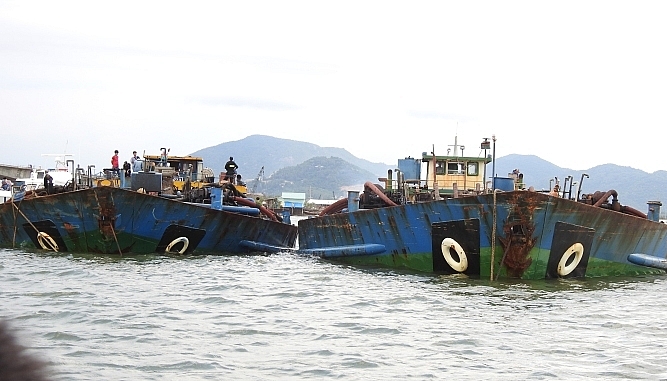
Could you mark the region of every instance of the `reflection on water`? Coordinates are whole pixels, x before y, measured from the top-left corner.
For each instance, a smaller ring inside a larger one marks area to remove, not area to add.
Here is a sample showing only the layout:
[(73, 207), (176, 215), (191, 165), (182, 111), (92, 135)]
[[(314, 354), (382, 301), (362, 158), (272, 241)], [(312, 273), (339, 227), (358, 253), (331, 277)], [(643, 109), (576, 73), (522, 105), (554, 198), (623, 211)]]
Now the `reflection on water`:
[(236, 256), (166, 256), (154, 255), (123, 257), (95, 256), (0, 250), (0, 316), (20, 330), (31, 351), (47, 358), (55, 380), (114, 379), (217, 379), (416, 379), (445, 378), (466, 379), (658, 379), (667, 377), (667, 367), (662, 360), (662, 350), (667, 344), (664, 296), (667, 278), (658, 276), (634, 278), (596, 278), (591, 280), (491, 281), (455, 276), (436, 276), (382, 269), (352, 267), (288, 253)]

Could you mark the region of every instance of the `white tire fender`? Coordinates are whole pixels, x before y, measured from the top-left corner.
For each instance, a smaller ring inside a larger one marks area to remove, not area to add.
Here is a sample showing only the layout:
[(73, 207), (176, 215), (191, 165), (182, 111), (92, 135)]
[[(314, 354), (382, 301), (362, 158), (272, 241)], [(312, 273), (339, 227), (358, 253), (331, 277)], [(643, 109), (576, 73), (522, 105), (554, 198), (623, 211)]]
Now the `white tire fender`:
[[(584, 247), (581, 243), (577, 242), (572, 245), (565, 251), (560, 260), (558, 266), (557, 271), (560, 276), (566, 276), (573, 272), (582, 259), (584, 251)], [(566, 265), (569, 259), (573, 255), (576, 257), (569, 263), (571, 264)]]
[[(457, 241), (452, 238), (444, 238), (441, 244), (441, 247), (444, 258), (451, 268), (458, 272), (463, 272), (467, 270), (468, 266), (468, 262), (467, 257), (465, 252), (461, 246)], [(452, 249), (456, 252), (459, 258), (458, 261), (452, 257), (451, 251)]]
[(183, 254), (187, 249), (189, 245), (189, 239), (186, 237), (179, 237), (175, 239), (166, 247), (165, 252), (168, 253), (172, 253), (171, 249), (177, 244), (179, 243), (183, 243), (183, 247), (179, 250), (178, 249), (178, 254)]

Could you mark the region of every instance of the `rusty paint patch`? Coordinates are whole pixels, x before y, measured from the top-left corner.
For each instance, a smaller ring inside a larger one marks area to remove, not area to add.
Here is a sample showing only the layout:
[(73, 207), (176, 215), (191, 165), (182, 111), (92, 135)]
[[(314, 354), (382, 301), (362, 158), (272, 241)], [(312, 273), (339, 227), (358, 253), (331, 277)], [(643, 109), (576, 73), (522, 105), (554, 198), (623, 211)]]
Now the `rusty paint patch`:
[(99, 230), (104, 237), (109, 239), (113, 239), (115, 234), (115, 225), (116, 217), (110, 217), (107, 215), (101, 215), (98, 219), (98, 226)]
[(102, 194), (98, 195), (98, 200), (97, 198), (99, 209), (98, 224), (98, 228), (101, 234), (107, 239), (115, 239), (115, 231), (116, 213), (115, 206), (112, 199), (107, 195), (107, 192), (101, 192)]
[(71, 224), (72, 223), (64, 222), (63, 225), (64, 230), (65, 229), (66, 233), (69, 238), (75, 245), (77, 244), (79, 240), (79, 236), (76, 231), (76, 227)]
[(521, 277), (525, 270), (529, 268), (532, 263), (530, 256), (530, 250), (534, 247), (536, 240), (533, 236), (536, 227), (532, 224), (510, 223), (506, 223), (503, 227), (504, 237), (499, 237), (504, 252), (502, 262), (506, 269), (509, 276), (514, 277)]
[(539, 204), (539, 201), (531, 197), (519, 197), (518, 192), (513, 199), (509, 200), (512, 207), (506, 220), (503, 225), (503, 232), (504, 236), (499, 238), (504, 253), (502, 259), (501, 265), (505, 267), (509, 277), (521, 277), (526, 270), (532, 265), (532, 258), (530, 258), (530, 252), (535, 245), (537, 238), (533, 237), (536, 227), (532, 220), (533, 215)]

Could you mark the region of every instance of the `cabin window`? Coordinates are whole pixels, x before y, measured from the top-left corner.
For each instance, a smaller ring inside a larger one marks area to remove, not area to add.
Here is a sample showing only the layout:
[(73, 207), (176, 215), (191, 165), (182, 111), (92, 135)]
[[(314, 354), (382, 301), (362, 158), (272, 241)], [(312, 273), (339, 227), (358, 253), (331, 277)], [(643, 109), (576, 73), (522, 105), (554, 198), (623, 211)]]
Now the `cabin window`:
[(477, 176), (479, 173), (479, 163), (473, 162), (468, 162), (467, 167), (467, 175), (470, 176)]
[(449, 162), (447, 165), (447, 173), (450, 174), (464, 174), (464, 164), (460, 162)]
[(436, 164), (436, 168), (435, 173), (439, 175), (444, 175), (445, 173), (445, 162), (443, 161), (437, 161)]

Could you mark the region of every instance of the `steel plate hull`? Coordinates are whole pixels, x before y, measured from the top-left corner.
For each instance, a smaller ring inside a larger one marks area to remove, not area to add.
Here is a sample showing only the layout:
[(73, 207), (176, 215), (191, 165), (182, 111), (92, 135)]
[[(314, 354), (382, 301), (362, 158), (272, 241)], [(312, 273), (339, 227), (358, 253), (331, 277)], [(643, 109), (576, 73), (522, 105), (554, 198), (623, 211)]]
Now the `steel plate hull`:
[[(662, 259), (667, 256), (667, 226), (661, 223), (540, 193), (527, 191), (512, 191), (366, 210), (311, 218), (299, 221), (298, 252), (306, 254), (317, 254), (317, 249), (355, 247), (357, 252), (369, 245), (383, 245), (385, 250), (380, 253), (347, 255), (344, 250), (338, 250), (339, 254), (326, 256), (347, 263), (365, 265), (377, 265), (446, 274), (460, 272), (474, 277), (491, 278), (504, 277), (526, 279), (609, 276), (621, 276), (664, 273), (663, 269), (633, 264), (627, 259), (630, 254), (640, 253)], [(446, 238), (452, 239), (462, 247), (467, 259), (467, 268), (463, 271), (457, 271), (447, 262), (442, 244)], [(578, 254), (565, 255), (577, 242), (581, 250)]]
[(0, 204), (0, 246), (7, 248), (20, 248), (53, 249), (62, 252), (113, 254), (141, 254), (170, 252), (187, 254), (192, 253), (246, 253), (258, 251), (257, 247), (270, 248), (274, 251), (294, 247), (298, 230), (292, 225), (260, 218), (207, 208), (123, 189), (111, 187), (97, 187), (89, 189), (27, 199), (17, 202)]

